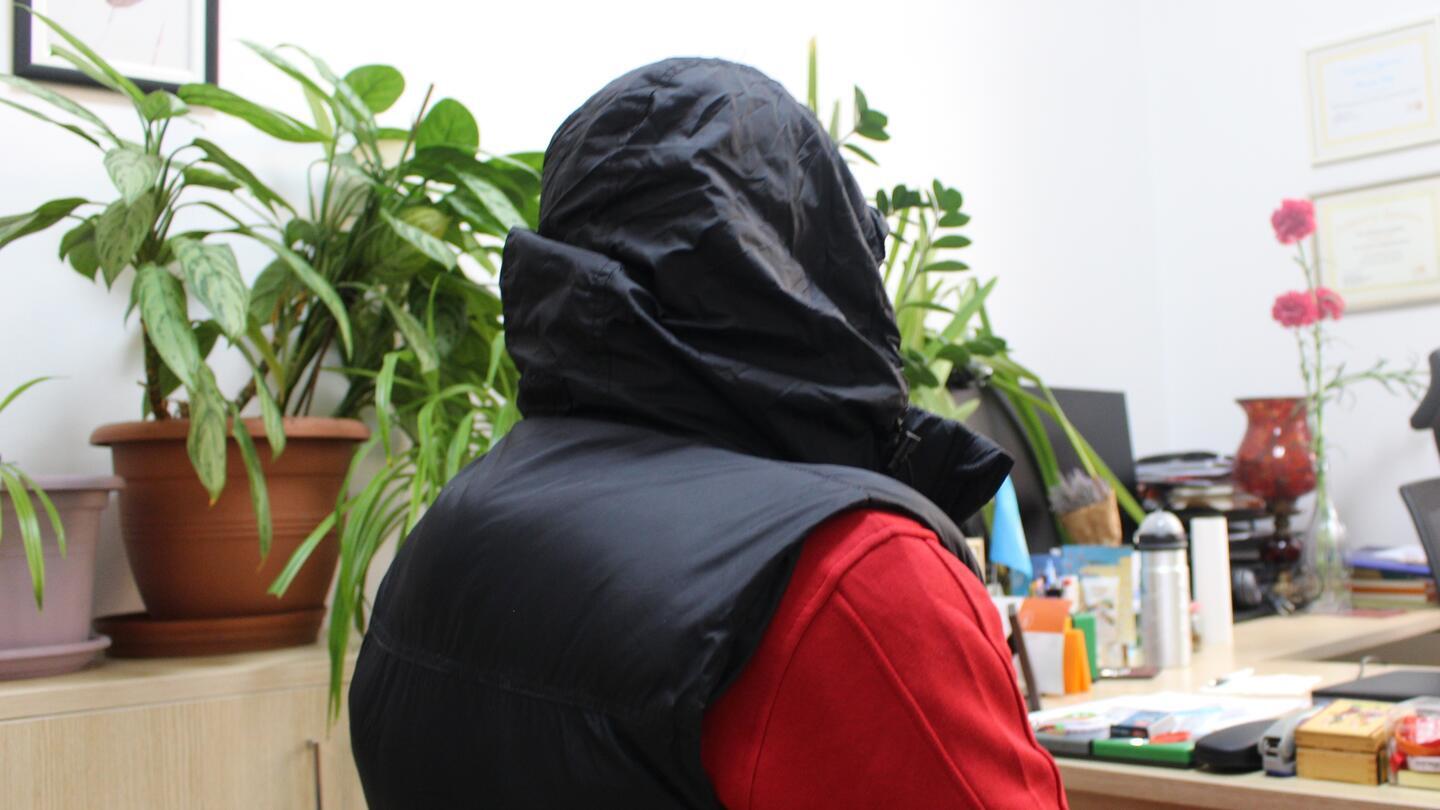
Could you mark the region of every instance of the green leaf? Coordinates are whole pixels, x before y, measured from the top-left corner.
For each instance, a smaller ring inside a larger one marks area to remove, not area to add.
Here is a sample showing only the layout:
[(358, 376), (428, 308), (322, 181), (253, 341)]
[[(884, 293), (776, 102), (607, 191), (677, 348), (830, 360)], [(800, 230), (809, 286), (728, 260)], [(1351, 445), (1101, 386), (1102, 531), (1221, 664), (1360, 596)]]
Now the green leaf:
[(197, 371), (202, 366), (197, 340), (186, 313), (184, 292), (178, 279), (164, 269), (151, 262), (138, 269), (135, 286), (135, 293), (146, 334), (167, 366), (187, 389), (196, 389)]
[(862, 159), (873, 165), (879, 165), (877, 161), (867, 152), (854, 144), (846, 143), (842, 146)]
[[(199, 356), (202, 361), (208, 357), (221, 334), (219, 326), (212, 320), (206, 320), (193, 325)], [(158, 379), (158, 387), (161, 395), (167, 397), (181, 386), (181, 382), (166, 365), (162, 363), (159, 370)]]
[(226, 191), (235, 191), (242, 187), (241, 183), (227, 174), (192, 165), (184, 168), (182, 173), (185, 185), (214, 188)]
[(246, 186), (254, 197), (264, 204), (273, 208), (277, 204), (293, 212), (293, 208), (279, 195), (262, 182), (242, 164), (209, 140), (197, 138), (192, 143), (205, 153), (207, 160), (223, 169)]
[(59, 121), (29, 107), (17, 103), (4, 98), (0, 98), (0, 104), (11, 107), (44, 122), (64, 129), (82, 138), (98, 148), (103, 148), (96, 138), (81, 128), (75, 125)]
[(498, 187), (486, 180), (468, 172), (457, 172), (457, 177), (465, 189), (475, 196), (496, 219), (506, 228), (524, 228), (528, 224), (508, 197)]
[(115, 201), (99, 216), (96, 226), (96, 239), (98, 258), (107, 286), (111, 285), (125, 267), (132, 262), (155, 223), (155, 196), (147, 193), (128, 205), (122, 200)]
[[(127, 95), (138, 105), (143, 101), (143, 95), (137, 86), (79, 39), (48, 17), (30, 8), (30, 13), (58, 34), (88, 60), (106, 80), (101, 83)], [(55, 50), (60, 50), (57, 46)]]
[(936, 248), (963, 248), (971, 245), (971, 240), (966, 237), (959, 235), (947, 235), (935, 240), (931, 243), (931, 247)]
[(321, 132), (282, 112), (257, 104), (230, 92), (209, 84), (184, 84), (179, 89), (180, 98), (193, 105), (207, 107), (232, 116), (250, 124), (257, 129), (278, 139), (289, 142), (323, 142), (327, 140)]
[(107, 152), (103, 162), (112, 181), (121, 194), (126, 205), (132, 204), (154, 186), (156, 180), (159, 176), (162, 164), (158, 155), (146, 153), (141, 147), (126, 143)]
[(46, 491), (41, 487), (28, 475), (17, 467), (15, 471), (22, 481), (40, 502), (47, 516), (61, 556), (65, 557), (67, 553), (67, 541), (62, 519), (53, 502)]
[(282, 414), (262, 376), (257, 369), (253, 374), (256, 387), (256, 396), (260, 403), (262, 419), (267, 440), (269, 444), (272, 459), (278, 458), (283, 454), (286, 443), (286, 437), (284, 431)]
[(968, 270), (969, 266), (962, 262), (949, 260), (928, 263), (922, 267), (921, 272), (942, 272), (961, 271)]
[[(303, 87), (303, 92), (317, 129), (328, 139), (333, 138), (335, 133), (334, 125), (328, 111), (328, 98), (320, 93), (308, 87)], [(331, 148), (330, 144), (326, 144), (327, 155)]]
[(21, 534), (22, 543), (30, 570), (32, 587), (38, 609), (43, 607), (45, 569), (39, 522), (27, 489), (9, 464), (0, 464), (0, 479), (9, 495), (14, 509)]
[(475, 414), (474, 410), (465, 414), (456, 426), (446, 451), (444, 478), (447, 481), (455, 476), (466, 459), (469, 449)]
[(282, 597), (295, 577), (318, 545), (334, 528), (337, 518), (336, 512), (332, 512), (314, 528), (292, 555), (286, 565), (268, 589), (268, 593)]
[(82, 198), (65, 198), (44, 203), (33, 211), (27, 213), (0, 218), (0, 248), (22, 237), (45, 229), (67, 216), (76, 208), (87, 201)]
[(391, 405), (397, 365), (401, 353), (397, 351), (386, 352), (382, 362), (382, 366), (375, 383), (375, 409), (377, 420), (377, 432), (381, 440), (387, 460), (391, 458), (392, 453), (391, 442)]
[(807, 106), (810, 111), (818, 115), (818, 87), (817, 40), (813, 36), (808, 43), (807, 76)]
[(378, 114), (390, 108), (404, 92), (405, 82), (402, 74), (396, 68), (386, 65), (365, 65), (354, 69), (345, 75), (344, 80), (364, 103), (372, 113)]
[(39, 384), (57, 378), (53, 376), (39, 376), (26, 381), (10, 391), (3, 399), (0, 399), (0, 412), (2, 412), (14, 401), (27, 390)]
[(422, 373), (429, 373), (438, 369), (438, 357), (433, 343), (417, 319), (402, 306), (397, 304), (386, 295), (382, 300), (409, 348), (414, 351)]
[(261, 323), (269, 323), (275, 316), (277, 303), (290, 299), (294, 276), (286, 263), (277, 259), (266, 266), (255, 280), (250, 293), (249, 315)]
[(402, 142), (408, 140), (410, 136), (410, 130), (402, 128), (392, 127), (381, 127), (376, 130), (377, 141), (391, 141)]
[(274, 51), (264, 46), (248, 40), (241, 40), (244, 45), (278, 69), (299, 83), (307, 91), (323, 98), (329, 95), (310, 77), (288, 60)]
[(231, 417), (232, 433), (236, 441), (247, 475), (253, 510), (256, 518), (259, 539), (260, 553), (262, 564), (267, 557), (271, 548), (273, 527), (267, 485), (258, 455), (248, 428), (238, 412), (232, 408)]
[(960, 227), (966, 225), (971, 220), (968, 215), (958, 211), (952, 211), (943, 215), (938, 221), (939, 227)]
[(307, 288), (317, 296), (330, 312), (336, 322), (347, 357), (352, 351), (353, 346), (351, 326), (345, 306), (333, 287), (302, 257), (289, 248), (269, 238), (254, 233), (253, 238), (265, 244), (283, 260), (295, 277)]
[(436, 103), (426, 115), (417, 129), (415, 143), (417, 150), (433, 147), (450, 147), (473, 155), (478, 148), (480, 135), (478, 125), (473, 116), (464, 105), (453, 99), (446, 98)]
[(945, 212), (958, 212), (963, 205), (963, 195), (959, 190), (951, 188), (945, 188), (939, 194), (936, 201)]
[(208, 492), (212, 506), (223, 490), (226, 482), (226, 460), (227, 404), (220, 393), (208, 366), (201, 365), (193, 371), (199, 388), (187, 386), (190, 397), (190, 429), (187, 438), (187, 451), (200, 482)]
[(189, 112), (189, 108), (182, 99), (170, 92), (163, 90), (156, 90), (147, 94), (140, 106), (141, 116), (150, 121), (161, 120), (185, 115)]
[(246, 331), (248, 300), (248, 293), (232, 249), (227, 245), (213, 245), (185, 238), (170, 240), (170, 246), (179, 262), (189, 291), (210, 312), (221, 329), (232, 341), (238, 342)]
[(380, 213), (383, 220), (395, 234), (418, 250), (427, 257), (443, 265), (448, 269), (454, 269), (456, 265), (455, 255), (448, 244), (423, 230), (396, 217), (389, 212), (382, 209)]
[(520, 419), (520, 413), (514, 399), (510, 399), (505, 402), (496, 417), (495, 423), (492, 429), (492, 441), (497, 441), (505, 435)]
[(854, 86), (854, 104), (856, 120), (860, 120), (863, 115), (869, 108), (867, 100), (862, 90), (858, 86)]
[(119, 140), (102, 119), (83, 106), (69, 98), (47, 87), (17, 76), (0, 74), (0, 83), (9, 85), (47, 102), (56, 107), (96, 127), (118, 145)]

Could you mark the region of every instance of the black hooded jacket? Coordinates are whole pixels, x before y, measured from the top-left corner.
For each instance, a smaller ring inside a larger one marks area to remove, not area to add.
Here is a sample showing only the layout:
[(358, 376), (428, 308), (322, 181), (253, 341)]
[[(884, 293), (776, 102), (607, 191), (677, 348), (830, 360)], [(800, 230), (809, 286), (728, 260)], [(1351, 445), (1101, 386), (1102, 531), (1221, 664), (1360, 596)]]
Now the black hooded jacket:
[(522, 374), (519, 403), (525, 421), (450, 484), (407, 541), (383, 582), (350, 690), (352, 741), (371, 808), (716, 808), (699, 757), (703, 711), (741, 671), (765, 630), (805, 536), (823, 520), (851, 508), (883, 508), (914, 516), (973, 568), (955, 525), (994, 495), (1010, 459), (960, 425), (908, 407), (894, 318), (878, 272), (886, 233), (821, 125), (781, 87), (754, 69), (717, 60), (672, 59), (636, 70), (607, 85), (562, 124), (546, 152), (539, 231), (510, 233), (501, 276), (507, 346)]

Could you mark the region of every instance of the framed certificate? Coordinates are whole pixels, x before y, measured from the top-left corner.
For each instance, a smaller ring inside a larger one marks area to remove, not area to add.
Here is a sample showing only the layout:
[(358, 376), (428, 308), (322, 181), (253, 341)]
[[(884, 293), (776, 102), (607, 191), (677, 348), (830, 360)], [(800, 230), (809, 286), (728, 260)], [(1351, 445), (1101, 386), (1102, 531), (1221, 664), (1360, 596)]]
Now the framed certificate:
[(1440, 301), (1440, 175), (1323, 194), (1315, 196), (1316, 222), (1315, 247), (1322, 283), (1343, 295), (1351, 312)]
[(1311, 159), (1314, 165), (1440, 141), (1440, 50), (1440, 19), (1430, 19), (1311, 49), (1306, 53)]
[(25, 5), (45, 15), (82, 40), (146, 92), (157, 89), (174, 91), (181, 83), (217, 81), (218, 0), (19, 0), (14, 10), (13, 68), (16, 75), (34, 79), (96, 86), (95, 82), (52, 49), (69, 49), (69, 44), (28, 13)]

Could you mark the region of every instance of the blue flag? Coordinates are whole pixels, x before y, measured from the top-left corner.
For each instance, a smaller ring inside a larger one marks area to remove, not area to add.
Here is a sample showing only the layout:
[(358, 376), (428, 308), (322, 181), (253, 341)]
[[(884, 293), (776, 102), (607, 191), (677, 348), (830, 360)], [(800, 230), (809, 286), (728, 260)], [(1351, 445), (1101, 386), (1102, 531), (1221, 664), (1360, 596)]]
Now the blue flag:
[(995, 508), (991, 529), (990, 558), (993, 562), (1007, 566), (1012, 571), (1022, 573), (1027, 581), (1033, 577), (1033, 568), (1023, 527), (1013, 481), (1007, 476), (994, 498)]

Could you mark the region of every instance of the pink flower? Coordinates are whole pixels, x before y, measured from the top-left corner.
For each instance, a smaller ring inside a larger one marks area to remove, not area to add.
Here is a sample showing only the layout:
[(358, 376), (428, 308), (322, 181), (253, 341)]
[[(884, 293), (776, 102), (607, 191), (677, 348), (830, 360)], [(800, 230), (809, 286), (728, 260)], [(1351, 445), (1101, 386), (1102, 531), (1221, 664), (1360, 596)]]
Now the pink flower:
[(1276, 298), (1272, 308), (1272, 318), (1284, 327), (1299, 327), (1313, 325), (1320, 317), (1320, 310), (1314, 296), (1305, 291), (1293, 291), (1282, 294)]
[(1293, 244), (1309, 236), (1315, 231), (1314, 210), (1312, 202), (1305, 199), (1285, 199), (1279, 208), (1272, 213), (1271, 223), (1279, 242), (1286, 245)]
[(1315, 293), (1319, 316), (1323, 319), (1339, 320), (1344, 312), (1346, 304), (1342, 296), (1338, 293), (1326, 287), (1318, 287)]

